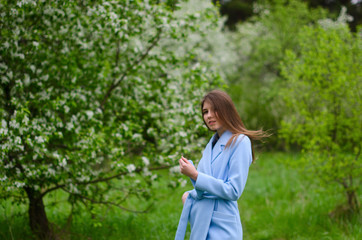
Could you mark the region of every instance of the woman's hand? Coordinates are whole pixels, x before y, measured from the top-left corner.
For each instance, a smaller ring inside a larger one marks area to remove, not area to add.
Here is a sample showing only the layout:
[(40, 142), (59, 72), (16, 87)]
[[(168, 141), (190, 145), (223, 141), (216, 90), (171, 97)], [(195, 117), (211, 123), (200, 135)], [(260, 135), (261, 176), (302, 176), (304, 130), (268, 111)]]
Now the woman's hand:
[(187, 159), (182, 156), (180, 160), (179, 158), (180, 172), (183, 174), (187, 176), (196, 181), (198, 174), (197, 170), (196, 169)]
[(182, 196), (182, 203), (184, 204), (189, 194), (189, 192), (185, 192)]

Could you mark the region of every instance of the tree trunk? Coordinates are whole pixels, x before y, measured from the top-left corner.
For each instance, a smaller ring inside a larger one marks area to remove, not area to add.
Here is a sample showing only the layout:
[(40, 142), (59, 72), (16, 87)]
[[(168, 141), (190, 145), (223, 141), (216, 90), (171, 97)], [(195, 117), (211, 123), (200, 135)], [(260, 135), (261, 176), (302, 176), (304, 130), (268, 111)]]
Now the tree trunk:
[(359, 204), (357, 196), (355, 191), (351, 190), (346, 192), (347, 196), (348, 204), (350, 210), (354, 213), (359, 213)]
[(28, 196), (29, 202), (29, 207), (28, 211), (29, 217), (29, 222), (32, 232), (38, 239), (43, 240), (47, 240), (54, 239), (54, 234), (51, 228), (48, 220), (46, 214), (42, 196), (41, 196), (40, 192), (33, 190), (35, 189), (29, 188), (25, 188), (25, 190)]

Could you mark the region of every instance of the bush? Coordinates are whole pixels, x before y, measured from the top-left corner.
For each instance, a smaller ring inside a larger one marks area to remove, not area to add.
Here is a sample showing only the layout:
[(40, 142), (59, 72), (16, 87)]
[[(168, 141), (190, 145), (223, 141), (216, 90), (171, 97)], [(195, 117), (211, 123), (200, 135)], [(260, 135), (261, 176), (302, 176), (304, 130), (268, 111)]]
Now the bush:
[(340, 184), (343, 188), (347, 201), (348, 211), (359, 212), (359, 207), (357, 190), (360, 183), (362, 172), (360, 158), (362, 137), (361, 92), (361, 80), (360, 69), (362, 62), (361, 37), (353, 35), (345, 24), (341, 23), (327, 24), (323, 21), (323, 26), (316, 26), (304, 27), (299, 35), (299, 52), (288, 51), (282, 65), (282, 75), (286, 82), (285, 87), (282, 93), (291, 112), (285, 115), (281, 131), (282, 136), (289, 142), (297, 143), (302, 147), (305, 154), (304, 160), (296, 163), (301, 169), (306, 169), (324, 182), (325, 186)]
[(280, 127), (280, 123), (285, 114), (285, 106), (279, 94), (283, 81), (280, 77), (280, 62), (283, 60), (286, 50), (296, 50), (298, 47), (298, 32), (305, 26), (309, 24), (314, 24), (317, 20), (325, 17), (326, 13), (319, 9), (312, 10), (308, 8), (307, 4), (297, 0), (288, 1), (282, 0), (276, 1), (258, 1), (263, 4), (255, 4), (254, 10), (258, 15), (254, 17), (247, 22), (237, 25), (236, 31), (230, 34), (232, 45), (239, 58), (234, 63), (237, 70), (227, 76), (227, 79), (230, 84), (231, 97), (235, 100), (238, 110), (249, 128), (256, 129), (263, 127), (265, 129), (272, 129), (274, 134), (267, 143), (270, 149), (281, 149), (284, 147), (283, 142), (279, 141), (277, 131)]

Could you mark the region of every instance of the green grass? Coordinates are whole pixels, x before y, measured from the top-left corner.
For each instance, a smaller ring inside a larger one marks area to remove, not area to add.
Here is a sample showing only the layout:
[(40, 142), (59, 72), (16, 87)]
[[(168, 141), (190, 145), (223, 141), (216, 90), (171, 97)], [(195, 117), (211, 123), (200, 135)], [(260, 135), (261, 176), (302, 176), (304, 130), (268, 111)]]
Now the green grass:
[[(276, 240), (289, 239), (297, 240), (308, 239), (362, 239), (362, 224), (361, 215), (352, 216), (348, 221), (340, 218), (332, 218), (328, 215), (338, 205), (344, 202), (344, 197), (336, 187), (335, 191), (321, 189), (318, 185), (318, 181), (312, 181), (296, 170), (283, 163), (289, 158), (299, 159), (297, 155), (282, 153), (265, 153), (251, 166), (246, 187), (239, 202), (239, 206), (245, 239), (272, 239)], [(191, 189), (191, 183), (182, 188), (174, 189), (167, 188), (167, 175), (163, 173), (160, 181), (155, 183), (158, 189), (157, 200), (149, 213), (145, 214), (128, 213), (119, 209), (102, 207), (96, 207), (92, 214), (83, 210), (75, 213), (70, 228), (66, 228), (66, 218), (70, 211), (70, 207), (65, 201), (67, 196), (61, 193), (56, 193), (46, 199), (48, 219), (59, 227), (58, 233), (62, 239), (97, 239), (102, 240), (108, 239), (173, 239), (182, 209), (181, 196), (184, 191)], [(32, 239), (26, 216), (26, 207), (13, 205), (8, 202), (2, 202), (3, 206), (0, 210), (0, 239)], [(134, 199), (130, 203), (129, 207), (134, 209), (147, 207), (147, 203)], [(54, 200), (59, 201), (57, 205), (48, 205)]]
[(339, 191), (339, 189), (324, 191), (318, 185), (318, 181), (312, 182), (302, 174), (295, 169), (289, 168), (283, 163), (287, 157), (299, 158), (296, 156), (278, 153), (272, 154), (264, 154), (251, 168), (248, 181), (247, 186), (239, 202), (241, 217), (243, 224), (245, 239), (362, 239), (361, 216), (354, 216), (348, 221), (330, 218), (329, 213), (333, 211), (335, 207), (345, 201), (344, 197)]

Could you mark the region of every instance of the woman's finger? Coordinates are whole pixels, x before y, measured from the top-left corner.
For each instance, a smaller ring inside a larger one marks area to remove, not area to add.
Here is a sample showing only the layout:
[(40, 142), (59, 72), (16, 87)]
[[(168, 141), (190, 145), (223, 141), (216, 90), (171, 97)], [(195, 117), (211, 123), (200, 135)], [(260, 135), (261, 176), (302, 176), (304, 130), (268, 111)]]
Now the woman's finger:
[(185, 163), (189, 163), (189, 161), (185, 158), (182, 156), (181, 158)]

